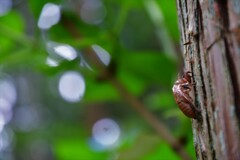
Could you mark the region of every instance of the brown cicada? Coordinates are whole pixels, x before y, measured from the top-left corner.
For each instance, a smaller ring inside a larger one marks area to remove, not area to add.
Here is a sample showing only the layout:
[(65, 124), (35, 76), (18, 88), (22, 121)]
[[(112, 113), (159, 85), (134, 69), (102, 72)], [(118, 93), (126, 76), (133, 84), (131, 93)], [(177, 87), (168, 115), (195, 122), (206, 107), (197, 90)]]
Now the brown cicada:
[(193, 82), (192, 84), (192, 78), (191, 73), (192, 72), (188, 71), (182, 77), (177, 80), (172, 88), (176, 103), (178, 104), (178, 106), (185, 115), (191, 118), (197, 119), (196, 118), (196, 110), (193, 104), (193, 100), (190, 95), (190, 91), (191, 91), (194, 84)]

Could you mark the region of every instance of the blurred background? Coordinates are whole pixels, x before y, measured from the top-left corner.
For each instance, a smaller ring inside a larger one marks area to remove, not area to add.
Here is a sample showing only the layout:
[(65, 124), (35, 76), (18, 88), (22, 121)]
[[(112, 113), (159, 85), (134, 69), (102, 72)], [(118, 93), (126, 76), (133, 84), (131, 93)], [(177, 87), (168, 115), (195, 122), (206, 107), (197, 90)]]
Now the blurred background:
[[(177, 12), (175, 0), (55, 0), (51, 1), (45, 0), (0, 0), (0, 160), (166, 160), (177, 160), (182, 159), (172, 148), (171, 144), (162, 136), (161, 131), (167, 129), (180, 143), (185, 151), (194, 159), (194, 152), (191, 127), (191, 121), (181, 113), (175, 103), (171, 89), (173, 84), (182, 68), (181, 60), (179, 30), (177, 23)], [(161, 128), (151, 119), (156, 119), (165, 126)]]

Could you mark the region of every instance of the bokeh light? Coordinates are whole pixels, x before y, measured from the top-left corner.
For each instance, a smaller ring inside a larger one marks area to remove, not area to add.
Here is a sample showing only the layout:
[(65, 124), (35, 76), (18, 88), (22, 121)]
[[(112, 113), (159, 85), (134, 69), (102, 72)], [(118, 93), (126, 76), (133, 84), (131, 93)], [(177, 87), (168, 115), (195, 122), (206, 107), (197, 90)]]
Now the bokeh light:
[(8, 128), (6, 129), (5, 129), (1, 132), (0, 133), (0, 159), (2, 158), (1, 156), (3, 151), (10, 147), (10, 146), (13, 142), (14, 138), (14, 134), (12, 130)]
[(95, 52), (97, 56), (101, 61), (104, 65), (108, 66), (110, 62), (111, 58), (109, 53), (104, 49), (100, 46), (95, 44), (93, 45), (92, 46), (92, 47)]
[(60, 7), (57, 5), (52, 3), (49, 3), (45, 4), (40, 15), (38, 22), (38, 27), (41, 29), (47, 29), (51, 28), (51, 27), (59, 22), (61, 16)]
[(50, 55), (50, 57), (47, 57), (52, 59), (47, 59), (47, 65), (48, 63), (51, 67), (52, 66), (58, 65), (58, 62), (63, 61), (61, 60), (65, 59), (70, 61), (75, 59), (78, 55), (77, 51), (71, 46), (66, 44), (59, 43), (50, 41), (50, 42), (47, 43), (47, 48), (48, 52)]
[(92, 132), (93, 139), (98, 143), (106, 147), (113, 146), (111, 145), (117, 144), (115, 143), (119, 140), (120, 134), (120, 128), (118, 124), (113, 120), (108, 118), (104, 118), (99, 120), (93, 125)]
[(11, 9), (12, 7), (12, 0), (0, 0), (0, 16), (6, 15)]
[[(1, 125), (0, 128), (1, 128), (10, 121), (12, 117), (12, 106), (9, 102), (4, 99), (1, 98), (0, 101), (0, 122), (1, 120), (0, 125)], [(0, 130), (1, 132), (1, 129)]]
[(4, 118), (2, 113), (0, 113), (0, 132), (2, 132), (5, 124)]
[(60, 78), (59, 83), (59, 87), (58, 85), (59, 92), (63, 99), (64, 99), (69, 102), (77, 102), (81, 100), (85, 92), (85, 82), (82, 76), (77, 72), (73, 71), (71, 71), (64, 73)]
[(11, 80), (7, 78), (4, 78), (0, 79), (0, 98), (2, 98), (9, 102), (9, 103), (13, 105), (16, 101), (17, 95), (16, 90), (14, 85), (11, 81)]
[(12, 116), (12, 108), (16, 101), (17, 97), (17, 95), (15, 87), (13, 83), (10, 79), (11, 78), (7, 78), (7, 76), (2, 76), (0, 79), (0, 133), (3, 129), (5, 124), (6, 124), (11, 120)]
[(56, 46), (54, 49), (57, 54), (68, 60), (72, 60), (76, 58), (77, 57), (77, 53), (74, 48), (68, 45), (58, 45), (60, 46)]
[(34, 106), (30, 106), (27, 105), (23, 106), (18, 106), (16, 109), (14, 117), (14, 123), (17, 129), (24, 132), (28, 132), (33, 130), (39, 128), (41, 124), (41, 118), (39, 114), (39, 110)]
[(80, 12), (80, 16), (82, 20), (86, 23), (91, 24), (98, 24), (102, 22), (106, 14), (106, 11), (104, 6), (101, 0), (85, 0), (82, 5)]
[(46, 62), (46, 64), (50, 66), (55, 67), (59, 65), (58, 62), (50, 57), (47, 57)]

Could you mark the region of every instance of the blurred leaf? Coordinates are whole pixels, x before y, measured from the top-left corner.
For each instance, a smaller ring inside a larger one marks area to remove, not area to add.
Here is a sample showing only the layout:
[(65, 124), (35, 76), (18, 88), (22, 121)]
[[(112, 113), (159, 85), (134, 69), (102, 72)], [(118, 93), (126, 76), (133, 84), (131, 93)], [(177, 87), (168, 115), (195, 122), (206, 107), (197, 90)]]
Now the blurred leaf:
[(150, 50), (159, 50), (160, 47), (159, 42), (157, 39), (157, 35), (154, 31), (154, 27), (146, 12), (143, 12), (143, 10), (130, 10), (126, 19), (125, 24), (120, 35), (120, 42), (124, 47), (132, 50), (136, 50), (140, 51), (152, 49)]
[(86, 83), (86, 88), (87, 88), (84, 99), (84, 102), (92, 102), (90, 103), (99, 102), (106, 102), (119, 100), (119, 96), (118, 93), (114, 87), (110, 84), (105, 82), (97, 83), (96, 82), (87, 80)]
[(22, 48), (22, 50), (15, 51), (9, 54), (10, 55), (5, 55), (1, 57), (0, 62), (0, 63), (6, 67), (13, 68), (19, 66), (20, 66), (33, 69), (39, 69), (37, 68), (45, 63), (45, 57), (42, 51), (41, 50), (37, 51), (33, 49), (29, 48)]
[(146, 154), (142, 160), (158, 160), (156, 159), (161, 160), (180, 160), (180, 156), (179, 158), (174, 151), (173, 153), (173, 151), (169, 145), (164, 142), (161, 142), (155, 150), (152, 150), (152, 152), (148, 154)]
[(129, 6), (131, 6), (131, 9), (138, 8), (142, 7), (142, 1), (140, 0), (130, 0), (132, 1), (124, 0), (120, 0), (121, 4)]
[(152, 152), (158, 145), (161, 142), (158, 136), (152, 135), (141, 135), (136, 139), (134, 144), (131, 147), (127, 148), (120, 152), (119, 156), (117, 160), (141, 160), (144, 155), (145, 155)]
[(178, 27), (177, 14), (176, 1), (174, 0), (170, 0), (166, 1), (162, 0), (157, 0), (157, 2), (159, 5), (162, 11), (164, 17), (165, 23), (169, 33), (171, 36), (175, 41), (179, 41), (179, 30), (177, 29)]
[(124, 85), (129, 91), (135, 95), (139, 96), (139, 94), (140, 96), (145, 89), (146, 89), (147, 85), (143, 79), (141, 79), (137, 76), (128, 72), (126, 72), (122, 70), (123, 71), (119, 71), (119, 78)]
[(145, 83), (150, 84), (154, 83), (164, 85), (171, 86), (171, 82), (168, 80), (172, 78), (172, 77), (175, 72), (175, 64), (163, 54), (150, 52), (139, 52), (135, 53), (128, 53), (122, 54), (119, 60), (119, 73), (122, 74), (120, 77), (125, 77), (124, 73), (127, 73), (126, 76), (130, 74), (138, 77), (139, 81), (141, 79), (145, 81)]
[(140, 135), (136, 140), (134, 145), (120, 152), (120, 154), (117, 160), (166, 160), (164, 159), (173, 160), (178, 160), (180, 159), (172, 150), (169, 146), (169, 145), (162, 141), (160, 139), (157, 135)]
[(14, 41), (12, 40), (17, 39), (19, 39), (19, 41), (22, 41), (21, 37), (19, 37), (23, 32), (25, 27), (21, 16), (16, 12), (13, 11), (4, 16), (0, 17), (0, 45), (0, 55), (3, 53), (5, 53), (10, 50), (11, 47), (15, 45)]
[(193, 160), (194, 160), (198, 159), (196, 157), (195, 150), (193, 146), (194, 144), (193, 140), (193, 136), (191, 135), (189, 136), (188, 137), (188, 142), (186, 148), (186, 149), (189, 154), (189, 156), (190, 154)]
[(176, 104), (172, 94), (171, 90), (168, 92), (164, 91), (151, 94), (150, 95), (146, 97), (146, 102), (148, 107), (149, 105), (149, 108), (156, 110), (162, 109), (166, 109), (167, 110), (171, 108), (176, 107)]
[(91, 149), (89, 145), (86, 141), (79, 137), (72, 137), (70, 138), (63, 138), (58, 140), (55, 145), (55, 150), (56, 156), (58, 160), (82, 160), (80, 159), (87, 160), (102, 160), (107, 159), (107, 155), (106, 152), (95, 152)]
[[(102, 160), (106, 159), (107, 155), (108, 155), (106, 151), (96, 151), (95, 152), (93, 148), (91, 148), (89, 140), (90, 136), (87, 132), (86, 126), (85, 125), (84, 127), (82, 122), (78, 122), (76, 119), (72, 121), (69, 121), (69, 119), (66, 119), (66, 120), (60, 123), (55, 123), (55, 125), (51, 128), (52, 130), (52, 138), (54, 142), (53, 141), (54, 156), (55, 154), (57, 160), (87, 160), (95, 160), (97, 159)], [(66, 121), (68, 120), (69, 122)]]
[(188, 137), (192, 137), (192, 133), (193, 135), (191, 125), (192, 124), (190, 119), (187, 117), (182, 113), (181, 112), (181, 116), (179, 116), (180, 123), (181, 125), (179, 126), (182, 126), (178, 128), (178, 132), (179, 134), (178, 136), (186, 135)]

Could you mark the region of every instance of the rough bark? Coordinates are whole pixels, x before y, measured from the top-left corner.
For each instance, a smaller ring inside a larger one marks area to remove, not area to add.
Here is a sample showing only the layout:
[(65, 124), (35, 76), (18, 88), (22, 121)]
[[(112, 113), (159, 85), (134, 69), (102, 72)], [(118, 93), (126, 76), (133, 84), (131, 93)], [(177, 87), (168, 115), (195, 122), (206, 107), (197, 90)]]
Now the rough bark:
[(178, 12), (180, 29), (181, 31), (183, 56), (185, 60), (185, 70), (192, 71), (193, 73), (193, 78), (196, 84), (193, 95), (196, 107), (200, 110), (197, 120), (192, 120), (192, 124), (194, 137), (194, 142), (197, 159), (206, 159), (210, 160), (215, 159), (226, 159), (240, 160), (240, 137), (239, 133), (240, 125), (240, 43), (240, 0), (177, 0)]

